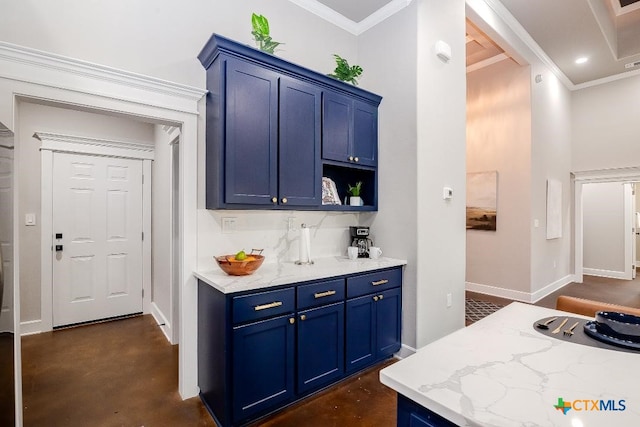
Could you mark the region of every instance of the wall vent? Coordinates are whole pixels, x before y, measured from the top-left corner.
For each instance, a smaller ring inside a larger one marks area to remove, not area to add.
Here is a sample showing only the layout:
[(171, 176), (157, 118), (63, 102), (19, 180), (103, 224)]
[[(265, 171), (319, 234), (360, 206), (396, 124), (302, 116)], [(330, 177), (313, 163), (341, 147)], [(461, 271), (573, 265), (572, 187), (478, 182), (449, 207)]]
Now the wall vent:
[(633, 68), (639, 66), (640, 66), (640, 61), (636, 61), (634, 62), (633, 62), (625, 64), (625, 68), (628, 69)]

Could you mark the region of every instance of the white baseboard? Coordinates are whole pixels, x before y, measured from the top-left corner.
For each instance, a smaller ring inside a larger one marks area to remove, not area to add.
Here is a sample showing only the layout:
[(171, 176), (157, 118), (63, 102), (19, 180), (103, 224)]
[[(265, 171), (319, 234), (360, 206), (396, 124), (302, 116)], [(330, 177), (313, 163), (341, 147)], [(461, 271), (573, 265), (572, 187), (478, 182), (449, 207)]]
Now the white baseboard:
[(626, 279), (624, 271), (615, 271), (599, 269), (583, 268), (583, 274), (586, 275), (602, 277), (609, 278), (622, 279)]
[(20, 336), (24, 336), (42, 333), (42, 322), (39, 318), (38, 320), (25, 321), (20, 323)]
[(551, 283), (543, 288), (538, 290), (531, 294), (532, 299), (531, 300), (532, 303), (536, 303), (543, 298), (570, 283), (575, 282), (575, 275), (571, 274)]
[(396, 353), (393, 355), (398, 359), (403, 359), (415, 353), (416, 349), (412, 347), (402, 344), (400, 350)]
[(498, 297), (524, 302), (529, 303), (534, 303), (575, 280), (575, 276), (571, 274), (549, 284), (543, 288), (532, 293), (528, 292), (519, 291), (488, 285), (466, 282), (466, 290)]
[(466, 282), (466, 290), (498, 297), (519, 301), (528, 303), (531, 302), (531, 294), (527, 292), (518, 291), (494, 286), (474, 283), (470, 282)]
[(151, 314), (154, 318), (165, 336), (171, 344), (171, 337), (172, 335), (171, 326), (169, 322), (162, 312), (157, 306), (155, 302), (151, 302)]

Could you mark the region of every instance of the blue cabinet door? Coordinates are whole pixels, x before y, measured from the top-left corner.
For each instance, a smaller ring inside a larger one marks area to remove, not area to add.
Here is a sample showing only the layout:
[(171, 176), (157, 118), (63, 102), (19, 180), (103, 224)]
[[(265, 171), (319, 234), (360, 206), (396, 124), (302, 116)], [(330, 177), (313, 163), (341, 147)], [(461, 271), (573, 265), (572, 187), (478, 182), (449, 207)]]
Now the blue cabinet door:
[(279, 136), (279, 178), (278, 203), (282, 205), (305, 206), (319, 206), (321, 202), (321, 97), (322, 93), (320, 87), (287, 77), (282, 77), (280, 83)]
[(380, 293), (378, 301), (376, 303), (376, 355), (377, 359), (383, 359), (395, 353), (400, 350), (401, 342), (401, 288), (396, 288)]
[(295, 324), (291, 322), (292, 316), (288, 315), (233, 328), (233, 347), (232, 366), (233, 390), (232, 394), (233, 418), (235, 423), (249, 418), (254, 415), (284, 403), (294, 397), (294, 382)]
[(362, 297), (351, 299), (346, 302), (346, 346), (345, 353), (347, 373), (353, 372), (365, 366), (372, 364), (376, 358), (376, 346), (375, 342), (376, 336), (376, 322), (375, 301), (373, 295), (367, 295)]
[(233, 58), (226, 59), (225, 128), (224, 160), (225, 164), (225, 203), (242, 204), (272, 204), (272, 198), (277, 197), (277, 150), (278, 128), (278, 74), (265, 68)]
[(327, 160), (332, 160), (356, 165), (371, 166), (377, 166), (378, 116), (377, 106), (343, 95), (327, 90), (323, 95), (323, 137), (322, 157)]
[(343, 162), (349, 162), (349, 158), (351, 149), (351, 141), (353, 137), (353, 129), (351, 121), (353, 114), (353, 102), (350, 98), (331, 91), (325, 91), (323, 95), (322, 114), (322, 158), (329, 160), (333, 160)]
[(378, 118), (378, 111), (376, 106), (359, 101), (354, 101), (353, 114), (353, 128), (352, 155), (357, 159), (357, 163), (361, 165), (373, 166), (377, 165)]
[(352, 372), (390, 356), (399, 350), (401, 345), (401, 287), (348, 300), (346, 304), (346, 372)]
[(298, 393), (303, 393), (330, 383), (340, 378), (344, 373), (344, 302), (298, 312)]

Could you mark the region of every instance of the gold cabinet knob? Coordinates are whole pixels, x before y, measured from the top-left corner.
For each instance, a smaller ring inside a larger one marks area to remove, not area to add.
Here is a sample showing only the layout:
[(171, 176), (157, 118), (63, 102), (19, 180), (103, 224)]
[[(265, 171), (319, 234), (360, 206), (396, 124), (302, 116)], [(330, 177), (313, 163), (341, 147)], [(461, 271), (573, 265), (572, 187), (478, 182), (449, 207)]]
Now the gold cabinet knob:
[(295, 322), (295, 318), (290, 318), (289, 321), (290, 324), (294, 324)]
[(273, 204), (277, 203), (277, 199), (276, 197), (272, 197), (271, 201), (273, 202), (271, 203), (275, 203)]
[(304, 314), (300, 316), (300, 320), (302, 321), (306, 320), (306, 314), (305, 316)]
[(355, 162), (359, 162), (359, 158), (357, 157), (355, 157), (354, 160)]
[(286, 202), (288, 201), (286, 197), (282, 198), (281, 202), (284, 204), (288, 203)]
[(349, 161), (353, 161), (354, 159), (354, 157), (353, 156), (349, 156), (348, 160), (349, 158)]
[(373, 299), (373, 300), (377, 302), (379, 299), (379, 297), (378, 296), (374, 296)]
[(379, 295), (379, 300), (382, 300), (384, 296), (383, 295)]

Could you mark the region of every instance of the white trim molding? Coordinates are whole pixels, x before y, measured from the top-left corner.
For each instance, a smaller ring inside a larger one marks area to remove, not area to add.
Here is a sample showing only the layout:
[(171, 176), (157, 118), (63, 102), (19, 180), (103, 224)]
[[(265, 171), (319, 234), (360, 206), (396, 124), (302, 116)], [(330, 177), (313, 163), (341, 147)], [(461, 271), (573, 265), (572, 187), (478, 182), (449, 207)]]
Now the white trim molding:
[(408, 6), (413, 0), (392, 0), (384, 6), (374, 12), (359, 22), (355, 22), (339, 13), (333, 9), (315, 0), (288, 0), (291, 2), (323, 19), (356, 36), (361, 34)]
[(172, 331), (172, 327), (170, 323), (167, 318), (157, 305), (153, 302), (151, 302), (151, 308), (150, 312), (156, 322), (158, 326), (162, 331), (166, 338), (171, 344)]
[(405, 344), (402, 344), (400, 350), (396, 353), (394, 355), (395, 358), (399, 359), (403, 359), (414, 354), (417, 350), (416, 349)]
[(0, 77), (19, 81), (39, 84), (62, 89), (86, 92), (133, 102), (161, 106), (167, 109), (198, 114), (196, 104), (206, 92), (205, 90), (152, 77), (113, 68), (5, 42), (0, 42)]
[(20, 323), (20, 336), (24, 336), (36, 334), (43, 332), (40, 320), (33, 320), (29, 321), (24, 321)]
[(583, 274), (585, 275), (601, 277), (619, 279), (623, 279), (629, 280), (627, 276), (624, 271), (616, 271), (599, 269), (589, 268), (583, 268)]
[(33, 136), (42, 142), (41, 146), (41, 150), (48, 150), (56, 152), (64, 152), (84, 154), (146, 160), (153, 160), (155, 149), (154, 145), (131, 142), (127, 142), (59, 134), (44, 132), (35, 132)]

